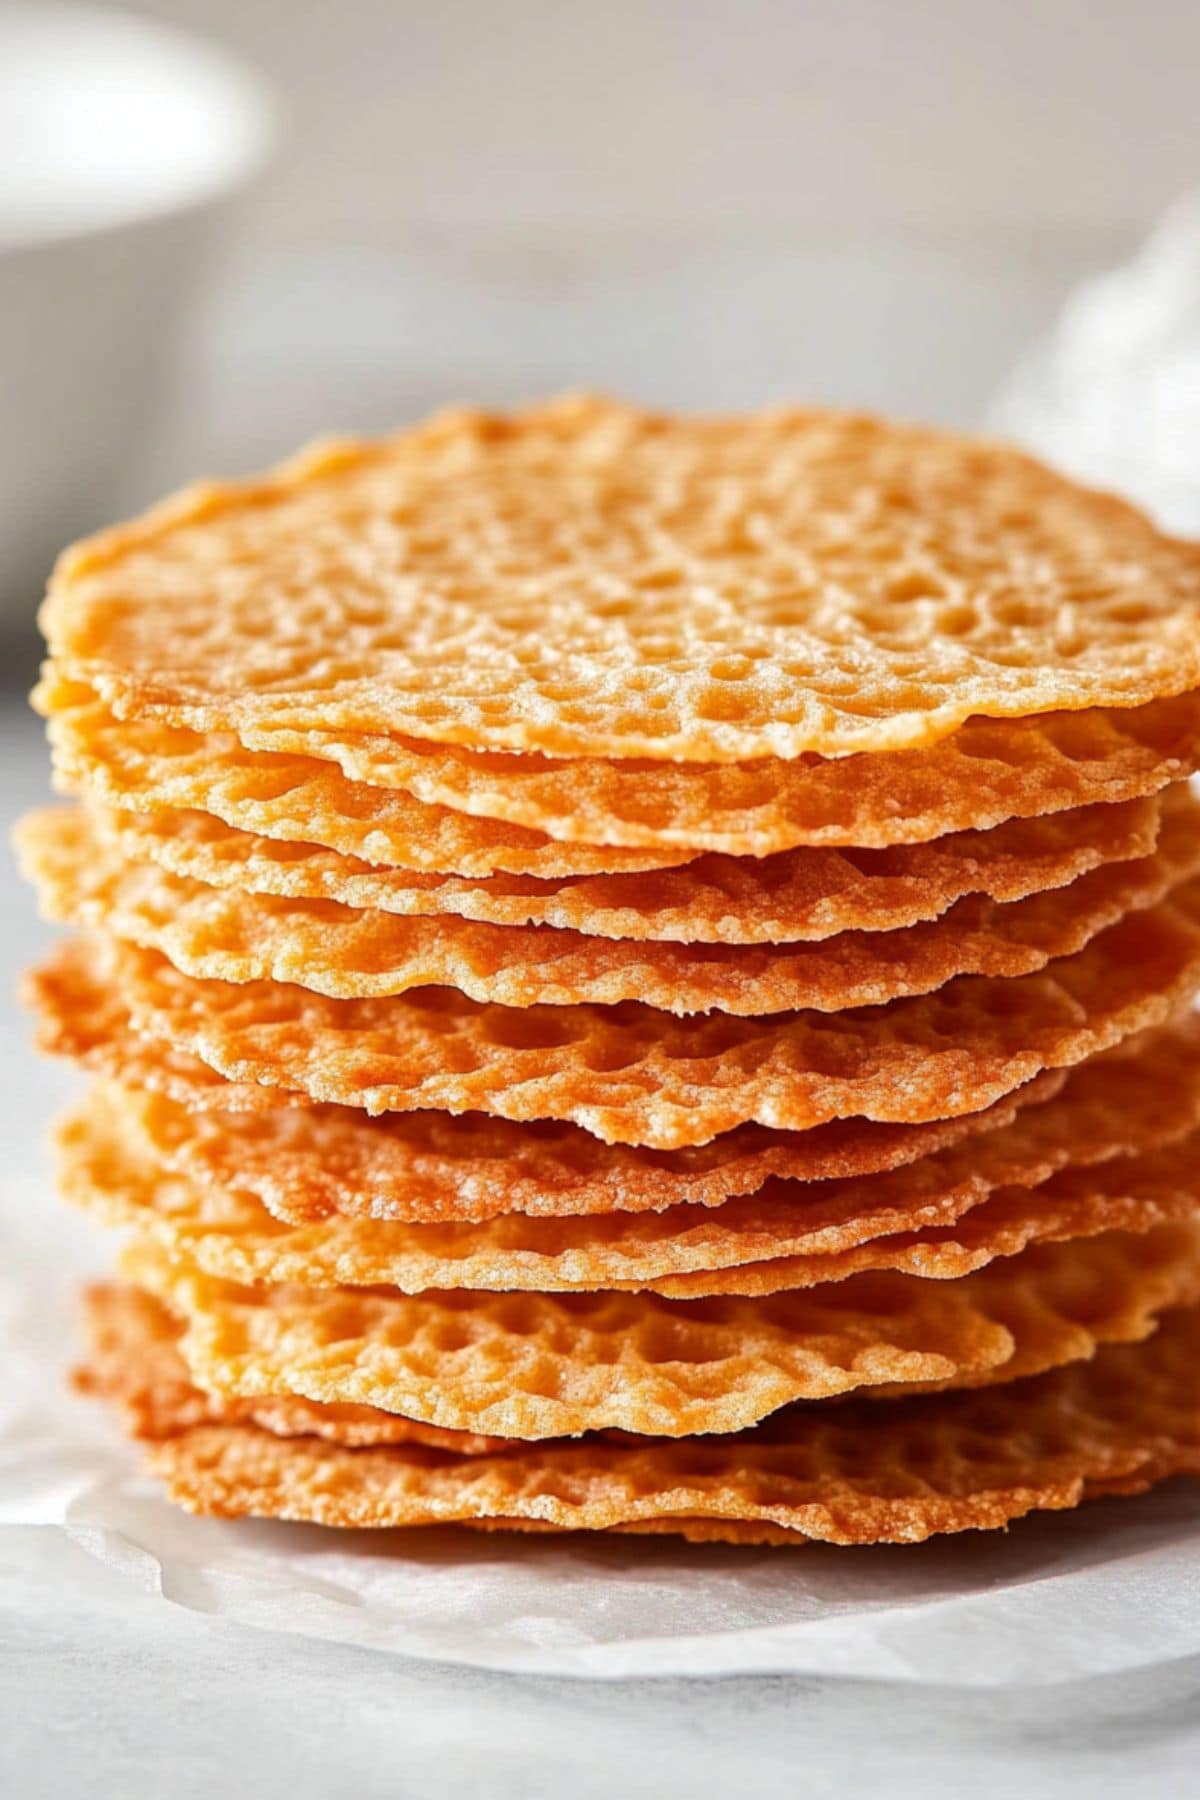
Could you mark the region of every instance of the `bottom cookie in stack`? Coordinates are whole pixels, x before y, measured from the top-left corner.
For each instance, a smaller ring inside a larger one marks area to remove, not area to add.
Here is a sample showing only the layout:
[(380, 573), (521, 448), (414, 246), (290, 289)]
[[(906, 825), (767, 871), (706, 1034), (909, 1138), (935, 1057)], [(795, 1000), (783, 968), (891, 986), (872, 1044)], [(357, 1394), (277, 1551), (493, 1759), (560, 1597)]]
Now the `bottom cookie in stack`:
[(99, 1286), (88, 1295), (93, 1355), (80, 1386), (119, 1405), (132, 1434), (152, 1441), (148, 1464), (173, 1499), (191, 1511), (375, 1528), (453, 1523), (518, 1530), (668, 1532), (690, 1539), (760, 1544), (916, 1542), (938, 1533), (1000, 1527), (1034, 1510), (1060, 1510), (1103, 1495), (1136, 1493), (1173, 1474), (1200, 1473), (1200, 1411), (1196, 1399), (1200, 1307), (1176, 1310), (1146, 1342), (1101, 1349), (1093, 1359), (989, 1390), (893, 1401), (885, 1408), (863, 1402), (787, 1408), (753, 1428), (722, 1436), (678, 1439), (589, 1436), (576, 1441), (529, 1444), (443, 1433), (364, 1408), (322, 1407), (301, 1401), (220, 1399), (197, 1388), (177, 1347), (180, 1325), (164, 1307), (135, 1287)]

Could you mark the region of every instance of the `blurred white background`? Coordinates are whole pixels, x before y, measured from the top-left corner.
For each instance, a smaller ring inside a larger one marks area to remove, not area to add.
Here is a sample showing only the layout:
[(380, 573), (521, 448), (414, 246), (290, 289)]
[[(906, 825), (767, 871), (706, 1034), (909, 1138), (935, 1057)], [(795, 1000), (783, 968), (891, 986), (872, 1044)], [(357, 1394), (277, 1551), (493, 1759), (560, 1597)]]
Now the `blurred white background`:
[(286, 116), (285, 148), (255, 199), (210, 315), (187, 399), (154, 460), (167, 481), (201, 467), (253, 464), (315, 430), (379, 426), (448, 398), (507, 399), (566, 384), (609, 385), (650, 400), (729, 406), (784, 395), (863, 404), (970, 423), (1078, 277), (1121, 258), (1169, 200), (1200, 177), (1195, 74), (1200, 67), (1200, 6), (1186, 0), (1024, 0), (998, 8), (970, 0), (602, 0), (145, 0), (141, 12), (210, 35), (247, 57), (278, 86)]
[(337, 0), (150, 0), (134, 10), (205, 31), (242, 51), (279, 82), (293, 110), (294, 140), (259, 225), (271, 248), (323, 248), (332, 241), (392, 247), (408, 227), (612, 229), (728, 225), (794, 229), (834, 241), (866, 233), (919, 232), (953, 244), (960, 234), (1099, 233), (1142, 223), (1194, 169), (1200, 12), (1185, 0), (1029, 0), (998, 7), (958, 0), (451, 0)]
[[(198, 472), (247, 469), (326, 429), (380, 429), (446, 400), (508, 401), (566, 385), (606, 386), (646, 400), (721, 407), (789, 397), (867, 405), (954, 423), (975, 423), (1078, 279), (1124, 258), (1171, 199), (1200, 179), (1195, 72), (1200, 68), (1200, 5), (1184, 0), (1020, 0), (1000, 8), (968, 0), (295, 0), (140, 0), (133, 13), (202, 35), (248, 61), (278, 92), (284, 124), (280, 150), (225, 234), (224, 261), (194, 286), (190, 348), (176, 363), (170, 403), (150, 441), (113, 444), (109, 510), (131, 508)], [(79, 505), (61, 521), (61, 539), (95, 523)]]

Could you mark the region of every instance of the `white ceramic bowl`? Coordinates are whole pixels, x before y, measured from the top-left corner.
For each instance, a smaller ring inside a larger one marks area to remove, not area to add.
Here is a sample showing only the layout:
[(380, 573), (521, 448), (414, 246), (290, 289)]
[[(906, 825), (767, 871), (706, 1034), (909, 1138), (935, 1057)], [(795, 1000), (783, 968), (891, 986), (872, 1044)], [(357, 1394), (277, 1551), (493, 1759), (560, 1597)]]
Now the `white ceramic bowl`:
[(36, 4), (0, 5), (0, 505), (0, 611), (6, 624), (31, 611), (55, 552), (68, 537), (101, 521), (118, 472), (153, 418), (188, 307), (232, 200), (264, 160), (273, 138), (272, 104), (258, 81), (223, 54), (178, 33), (122, 13), (37, 0)]

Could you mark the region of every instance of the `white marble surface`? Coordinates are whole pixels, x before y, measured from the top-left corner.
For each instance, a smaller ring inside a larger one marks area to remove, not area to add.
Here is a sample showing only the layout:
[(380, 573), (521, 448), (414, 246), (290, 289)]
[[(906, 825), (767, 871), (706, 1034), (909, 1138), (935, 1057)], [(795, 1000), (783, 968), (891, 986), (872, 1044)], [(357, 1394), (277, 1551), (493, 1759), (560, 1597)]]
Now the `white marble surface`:
[[(585, 1683), (456, 1669), (244, 1627), (178, 1608), (46, 1533), (12, 1529), (0, 1534), (0, 1792), (28, 1797), (198, 1795), (234, 1788), (261, 1796), (530, 1796), (835, 1794), (852, 1787), (892, 1795), (1168, 1796), (1183, 1792), (1200, 1747), (1200, 1654), (1160, 1669), (1047, 1688), (1012, 1687), (997, 1693), (776, 1677), (700, 1682)], [(73, 1081), (29, 1053), (27, 1022), (10, 1007), (3, 1020), (4, 1079), (0, 1097), (0, 1136), (6, 1191), (40, 1194), (44, 1120)], [(12, 697), (0, 705), (0, 757), (6, 818), (45, 792), (44, 755), (36, 729)], [(0, 879), (0, 955), (6, 992), (43, 937), (28, 896), (7, 870)]]
[(1200, 1748), (1200, 1659), (1159, 1674), (994, 1697), (776, 1678), (600, 1685), (449, 1670), (273, 1634), (242, 1631), (131, 1593), (80, 1553), (70, 1581), (42, 1581), (33, 1538), (7, 1547), (0, 1604), (0, 1790), (27, 1800), (252, 1794), (261, 1800), (353, 1795), (356, 1800), (540, 1800), (540, 1796), (666, 1800), (666, 1796), (843, 1796), (988, 1796), (988, 1800), (1169, 1799), (1186, 1794)]

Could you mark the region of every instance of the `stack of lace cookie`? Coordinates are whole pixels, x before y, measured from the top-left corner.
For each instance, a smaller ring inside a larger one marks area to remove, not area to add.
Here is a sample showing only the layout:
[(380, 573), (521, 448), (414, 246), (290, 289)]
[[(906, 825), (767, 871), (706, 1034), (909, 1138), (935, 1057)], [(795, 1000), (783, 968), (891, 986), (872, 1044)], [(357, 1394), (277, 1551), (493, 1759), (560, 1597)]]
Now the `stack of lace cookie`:
[(915, 1540), (1200, 1470), (1200, 1030), (1188, 1006), (1200, 982), (1200, 816), (1185, 779), (1200, 762), (1200, 553), (1007, 449), (856, 417), (788, 411), (735, 420), (677, 420), (584, 398), (505, 418), (450, 414), (384, 444), (325, 446), (253, 485), (199, 488), (65, 556), (43, 615), (51, 656), (38, 694), (68, 806), (26, 820), (20, 850), (47, 912), (79, 929), (29, 982), (44, 1045), (92, 1071), (95, 1085), (58, 1132), (64, 1195), (125, 1234), (120, 1281), (91, 1291), (84, 1386), (113, 1400), (172, 1495), (192, 1510), (374, 1526), (430, 1523), (673, 1532), (742, 1542)]

